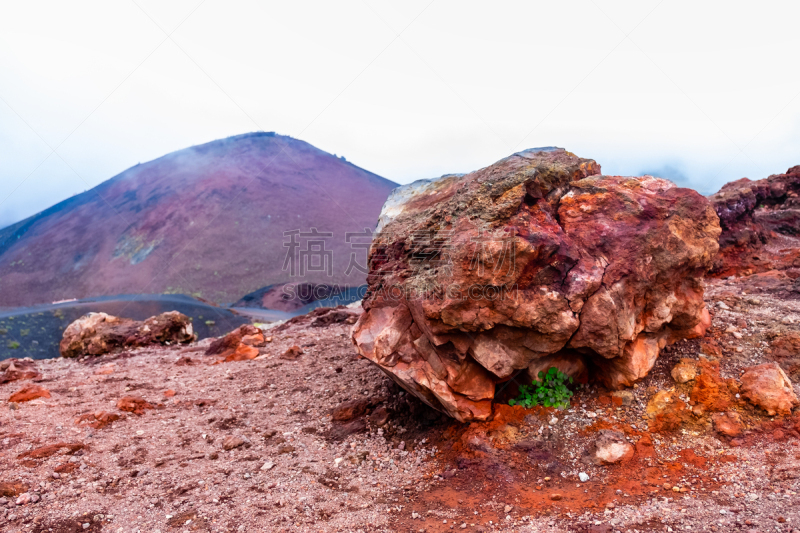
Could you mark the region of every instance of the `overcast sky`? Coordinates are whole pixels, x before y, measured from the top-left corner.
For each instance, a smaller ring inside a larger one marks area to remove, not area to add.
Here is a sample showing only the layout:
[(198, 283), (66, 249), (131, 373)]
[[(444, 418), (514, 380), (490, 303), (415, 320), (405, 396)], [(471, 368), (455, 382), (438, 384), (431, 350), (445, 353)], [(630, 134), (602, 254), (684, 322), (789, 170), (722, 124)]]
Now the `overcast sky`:
[(606, 0), (491, 2), (428, 0), (330, 2), (205, 0), (0, 1), (0, 228), (101, 182), (131, 166), (187, 146), (249, 131), (264, 130), (294, 136), (396, 182), (472, 170), (527, 147), (556, 145), (599, 161), (605, 174), (657, 174), (708, 194), (738, 177), (762, 178), (800, 163), (800, 5), (796, 1), (768, 2), (641, 0), (620, 3)]

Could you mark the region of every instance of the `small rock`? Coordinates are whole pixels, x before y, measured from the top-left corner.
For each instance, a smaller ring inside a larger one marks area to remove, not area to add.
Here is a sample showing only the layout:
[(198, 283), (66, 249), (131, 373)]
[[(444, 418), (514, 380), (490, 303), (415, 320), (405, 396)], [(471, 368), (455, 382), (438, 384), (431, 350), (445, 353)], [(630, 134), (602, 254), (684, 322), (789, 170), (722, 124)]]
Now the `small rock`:
[(27, 402), (39, 398), (50, 398), (51, 396), (49, 390), (37, 385), (28, 385), (23, 387), (11, 395), (8, 401), (11, 402), (18, 403)]
[(507, 504), (504, 508), (504, 513), (508, 514), (509, 513), (511, 512), (512, 508), (512, 506), (508, 505)]
[(336, 406), (331, 413), (334, 421), (344, 422), (352, 420), (365, 414), (369, 406), (369, 399), (357, 399), (344, 402)]
[(764, 409), (770, 417), (777, 414), (788, 415), (794, 407), (800, 405), (800, 401), (795, 394), (790, 380), (778, 364), (774, 363), (767, 363), (747, 368), (741, 378), (741, 392), (743, 397), (752, 403)]
[(390, 412), (384, 405), (379, 406), (369, 415), (369, 419), (372, 424), (377, 427), (384, 427), (389, 420), (390, 416)]
[(599, 436), (585, 454), (585, 459), (597, 465), (606, 465), (613, 464), (632, 458), (634, 451), (634, 447), (627, 441), (622, 433), (610, 430), (600, 430), (598, 433)]
[(562, 495), (558, 493), (553, 493), (548, 497), (553, 501), (558, 501), (562, 499)]
[(697, 370), (696, 361), (689, 359), (682, 359), (671, 371), (672, 378), (678, 383), (686, 383), (695, 379), (697, 375)]
[(155, 409), (155, 407), (143, 398), (138, 396), (126, 396), (121, 398), (117, 403), (117, 408), (122, 411), (133, 413), (137, 415), (142, 415), (148, 409)]
[(237, 436), (229, 436), (224, 439), (222, 446), (224, 450), (229, 451), (239, 447), (245, 444), (245, 440)]
[(739, 414), (735, 412), (727, 412), (725, 413), (714, 413), (712, 416), (712, 422), (716, 431), (721, 434), (732, 438), (741, 435), (743, 431), (743, 427), (741, 418)]
[(275, 464), (272, 462), (267, 462), (259, 469), (263, 471), (268, 471), (274, 468)]
[(282, 354), (280, 356), (281, 359), (288, 360), (296, 360), (302, 354), (302, 350), (298, 345), (294, 345), (289, 348)]
[(589, 475), (584, 472), (580, 472), (579, 475), (579, 477), (580, 481), (585, 483), (585, 482), (589, 481), (590, 478)]
[(718, 302), (717, 303), (717, 307), (720, 309), (726, 310), (730, 310), (730, 308), (728, 305), (721, 301), (720, 301)]
[(622, 402), (622, 406), (631, 406), (635, 398), (633, 392), (629, 390), (620, 390), (611, 392), (612, 398), (619, 398)]
[(549, 421), (549, 425), (553, 425), (557, 424), (559, 420), (558, 418), (554, 416)]

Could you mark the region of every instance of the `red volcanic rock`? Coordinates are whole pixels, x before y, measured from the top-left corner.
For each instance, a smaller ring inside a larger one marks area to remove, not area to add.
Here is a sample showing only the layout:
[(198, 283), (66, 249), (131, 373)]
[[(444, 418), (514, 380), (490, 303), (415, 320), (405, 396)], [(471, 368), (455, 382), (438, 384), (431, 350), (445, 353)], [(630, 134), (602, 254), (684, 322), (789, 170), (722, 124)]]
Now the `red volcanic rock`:
[(33, 360), (8, 359), (0, 362), (0, 368), (3, 372), (0, 375), (0, 384), (4, 384), (12, 381), (21, 380), (36, 380), (42, 377), (38, 370)]
[(776, 269), (800, 268), (800, 166), (791, 167), (785, 174), (772, 175), (765, 179), (754, 181), (745, 178), (726, 184), (720, 191), (709, 198), (720, 219), (721, 230), (719, 254), (714, 264), (713, 274), (721, 277), (736, 274), (749, 274)]
[(8, 497), (6, 498), (16, 497), (28, 490), (29, 486), (21, 482), (0, 482), (0, 497)]
[[(291, 272), (283, 270), (289, 231), (309, 232), (311, 228), (334, 235), (323, 238), (326, 250), (331, 251), (331, 278), (326, 271), (308, 271), (302, 279), (309, 283), (357, 287), (364, 283), (365, 275), (360, 269), (348, 269), (352, 252), (359, 252), (345, 233), (363, 233), (365, 228), (373, 228), (384, 201), (396, 184), (300, 140), (263, 131), (231, 137), (180, 150), (130, 168), (89, 191), (79, 194), (0, 231), (0, 306), (16, 307), (74, 298), (140, 293), (145, 286), (152, 293), (200, 293), (203, 298), (216, 302), (232, 302), (260, 288), (292, 281)], [(309, 239), (299, 238), (297, 251), (305, 250)], [(364, 267), (364, 255), (357, 260)]]
[(42, 459), (54, 455), (63, 449), (66, 449), (66, 454), (71, 455), (85, 447), (82, 443), (69, 443), (59, 442), (59, 443), (48, 445), (30, 450), (18, 455), (18, 459)]
[(294, 360), (298, 359), (303, 352), (301, 348), (296, 345), (292, 345), (294, 346), (289, 347), (285, 352), (280, 355), (280, 358), (286, 360)]
[(771, 416), (778, 414), (788, 415), (794, 407), (799, 406), (800, 402), (794, 392), (791, 382), (779, 365), (772, 363), (767, 363), (747, 368), (741, 379), (741, 388), (742, 396), (755, 405), (762, 408)]
[(122, 411), (131, 412), (138, 415), (142, 415), (148, 409), (154, 409), (155, 407), (141, 397), (135, 396), (127, 396), (120, 399), (117, 404), (117, 408)]
[(30, 401), (39, 398), (50, 398), (51, 396), (49, 390), (37, 385), (29, 385), (20, 389), (11, 395), (8, 401), (19, 403)]
[(191, 321), (188, 317), (176, 311), (171, 311), (149, 318), (142, 322), (112, 316), (105, 313), (90, 313), (70, 324), (66, 329), (59, 347), (62, 357), (76, 357), (84, 355), (101, 355), (117, 349), (169, 343), (187, 343), (195, 339)]
[(702, 278), (718, 248), (719, 220), (707, 200), (697, 193), (654, 177), (630, 178), (600, 175), (599, 165), (560, 149), (524, 151), (474, 173), (415, 183), (395, 191), (385, 205), (370, 252), (368, 290), (362, 306), (366, 309), (354, 328), (353, 339), (361, 355), (379, 365), (394, 381), (433, 407), (463, 421), (489, 418), (496, 384), (506, 381), (544, 357), (558, 357), (592, 369), (591, 377), (614, 389), (629, 385), (648, 373), (664, 345), (680, 338), (701, 336), (711, 321), (703, 301)]
[(724, 413), (714, 413), (712, 416), (712, 420), (714, 428), (717, 432), (728, 437), (735, 438), (742, 434), (744, 430), (742, 421), (740, 415), (735, 412), (726, 412)]
[(796, 379), (800, 378), (800, 333), (796, 332), (791, 332), (778, 337), (772, 341), (771, 346), (772, 352), (770, 357), (780, 364), (780, 365), (792, 379)]
[(228, 334), (216, 340), (211, 344), (206, 352), (206, 355), (214, 355), (218, 357), (217, 363), (222, 362), (241, 361), (253, 359), (259, 356), (259, 352), (258, 347), (262, 347), (266, 345), (266, 339), (262, 331), (258, 328), (249, 324), (245, 324)]
[(115, 413), (111, 413), (104, 411), (99, 411), (94, 413), (87, 413), (80, 416), (75, 420), (75, 424), (79, 426), (87, 426), (96, 429), (101, 429), (114, 422), (122, 418), (121, 416)]
[(339, 404), (332, 410), (332, 419), (336, 421), (344, 422), (352, 420), (365, 414), (370, 405), (370, 401), (367, 399), (356, 399)]

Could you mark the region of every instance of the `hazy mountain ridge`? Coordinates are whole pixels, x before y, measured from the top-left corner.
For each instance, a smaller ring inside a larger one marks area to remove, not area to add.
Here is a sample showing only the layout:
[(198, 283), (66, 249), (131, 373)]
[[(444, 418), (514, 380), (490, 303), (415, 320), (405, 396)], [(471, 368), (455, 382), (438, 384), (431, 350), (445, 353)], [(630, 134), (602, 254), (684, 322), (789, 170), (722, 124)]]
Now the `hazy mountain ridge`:
[(360, 285), (365, 277), (356, 270), (345, 276), (351, 250), (343, 234), (374, 227), (382, 205), (395, 184), (302, 141), (270, 133), (259, 132), (236, 136), (173, 152), (151, 162), (136, 165), (92, 189), (68, 199), (36, 215), (0, 230), (0, 306), (30, 305), (68, 298), (139, 292), (197, 294), (216, 302), (229, 302), (263, 286), (291, 280), (283, 270), (285, 252), (283, 231), (317, 229), (335, 234), (325, 241), (333, 255), (332, 278), (323, 273), (308, 272), (309, 281)]

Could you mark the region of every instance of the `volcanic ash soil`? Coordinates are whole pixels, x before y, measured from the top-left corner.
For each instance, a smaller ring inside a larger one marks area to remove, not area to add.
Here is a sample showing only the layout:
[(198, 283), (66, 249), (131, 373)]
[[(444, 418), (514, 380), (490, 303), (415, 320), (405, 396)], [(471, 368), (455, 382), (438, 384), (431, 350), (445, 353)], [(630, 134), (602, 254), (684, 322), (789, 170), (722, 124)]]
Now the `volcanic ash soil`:
[[(86, 359), (37, 362), (39, 377), (0, 384), (0, 531), (9, 532), (325, 531), (507, 531), (512, 532), (799, 531), (800, 416), (770, 417), (734, 394), (734, 384), (746, 367), (777, 360), (797, 384), (800, 355), (790, 352), (800, 324), (800, 301), (795, 294), (758, 284), (753, 278), (708, 282), (706, 300), (715, 317), (706, 338), (680, 342), (666, 349), (651, 374), (623, 395), (592, 387), (578, 388), (569, 410), (510, 407), (496, 402), (493, 421), (463, 425), (440, 415), (398, 389), (377, 367), (358, 357), (350, 339), (351, 324), (335, 323), (312, 326), (313, 316), (267, 331), (271, 338), (256, 359), (213, 364), (218, 359), (204, 355), (210, 340), (196, 344), (142, 349)], [(617, 465), (597, 466), (583, 457), (602, 430), (617, 430), (635, 449), (633, 457)], [(695, 361), (703, 377), (678, 385), (669, 373), (683, 359)], [(722, 408), (741, 426), (735, 437), (717, 433), (711, 419)], [(672, 407), (655, 417), (645, 409), (658, 391), (668, 391)], [(8, 402), (13, 393), (33, 384), (49, 392), (26, 402)], [(512, 398), (518, 384), (511, 381), (497, 398)]]

